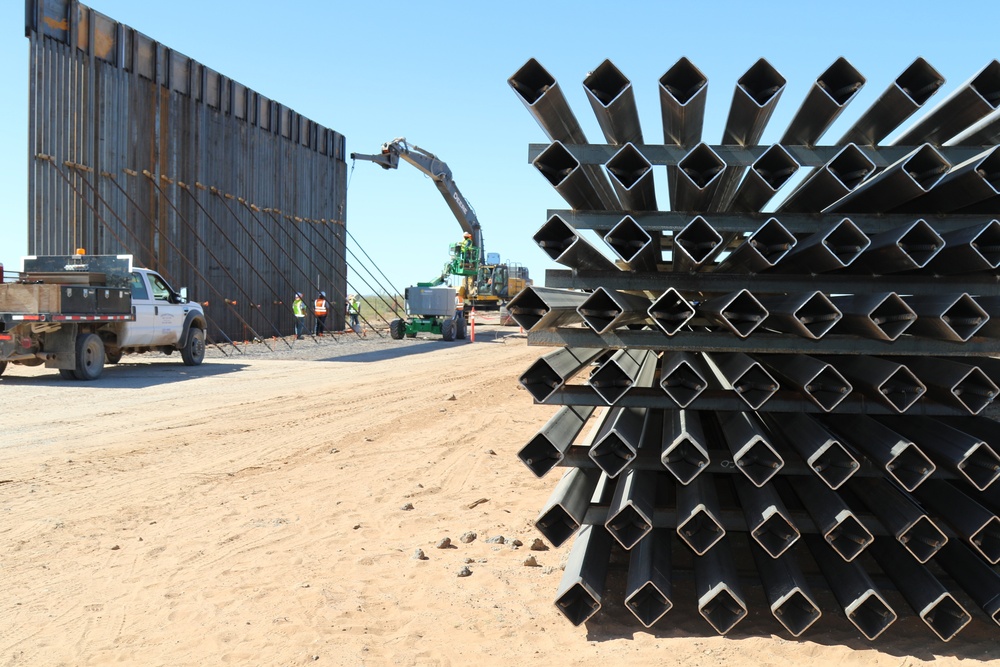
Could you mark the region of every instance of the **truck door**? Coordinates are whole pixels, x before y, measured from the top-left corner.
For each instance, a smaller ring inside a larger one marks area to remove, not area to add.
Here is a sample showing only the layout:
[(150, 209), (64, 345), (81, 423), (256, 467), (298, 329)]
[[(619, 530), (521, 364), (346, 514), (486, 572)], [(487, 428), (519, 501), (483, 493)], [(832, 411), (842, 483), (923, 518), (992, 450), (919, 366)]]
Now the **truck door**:
[(179, 298), (162, 277), (155, 273), (146, 273), (150, 286), (154, 311), (154, 327), (151, 345), (176, 345), (182, 332), (187, 312), (189, 308), (186, 303), (181, 303)]
[(132, 305), (136, 320), (127, 323), (123, 329), (123, 336), (119, 343), (122, 347), (141, 346), (151, 345), (155, 323), (155, 307), (151, 298), (149, 288), (141, 272), (132, 272), (131, 277), (131, 291)]

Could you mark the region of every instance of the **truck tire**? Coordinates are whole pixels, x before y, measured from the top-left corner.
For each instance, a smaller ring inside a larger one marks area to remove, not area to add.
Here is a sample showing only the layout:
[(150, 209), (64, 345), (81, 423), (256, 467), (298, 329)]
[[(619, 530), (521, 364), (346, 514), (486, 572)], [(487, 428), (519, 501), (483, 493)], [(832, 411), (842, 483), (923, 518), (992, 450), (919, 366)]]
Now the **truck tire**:
[(459, 318), (456, 322), (456, 329), (455, 338), (459, 340), (464, 340), (467, 336), (467, 331), (466, 320), (463, 318)]
[(76, 365), (73, 374), (77, 379), (86, 381), (95, 380), (100, 377), (103, 371), (105, 356), (103, 340), (96, 334), (88, 333), (78, 335), (76, 342)]
[(184, 365), (193, 366), (200, 365), (204, 359), (206, 350), (205, 343), (205, 333), (203, 329), (192, 327), (189, 330), (185, 346), (181, 350), (181, 354)]
[(106, 347), (105, 352), (105, 362), (112, 365), (119, 363), (123, 355), (121, 348), (117, 347)]
[(0, 375), (2, 375), (5, 370), (7, 366), (7, 362), (5, 360), (4, 362), (0, 362)]
[(441, 323), (441, 334), (444, 341), (454, 341), (456, 336), (455, 320), (447, 319)]
[(390, 322), (389, 329), (391, 338), (395, 340), (399, 340), (403, 338), (405, 334), (405, 322), (401, 319), (395, 319)]

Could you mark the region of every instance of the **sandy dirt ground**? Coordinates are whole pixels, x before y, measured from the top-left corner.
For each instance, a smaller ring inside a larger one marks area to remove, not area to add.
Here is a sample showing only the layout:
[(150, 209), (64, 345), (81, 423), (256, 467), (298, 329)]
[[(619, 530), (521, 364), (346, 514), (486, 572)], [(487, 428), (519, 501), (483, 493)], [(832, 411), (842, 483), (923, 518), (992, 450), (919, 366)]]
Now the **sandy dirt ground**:
[(545, 349), (482, 327), (476, 343), (433, 340), (304, 341), (277, 354), (211, 355), (204, 366), (185, 368), (176, 357), (126, 359), (94, 383), (67, 382), (46, 369), (11, 367), (0, 380), (0, 665), (511, 665), (627, 664), (632, 665), (852, 665), (981, 664), (1000, 659), (999, 630), (981, 615), (952, 643), (940, 643), (910, 612), (874, 643), (865, 641), (835, 610), (831, 594), (823, 592), (824, 618), (796, 641), (770, 615), (760, 588), (749, 587), (750, 616), (726, 637), (717, 636), (697, 613), (691, 586), (675, 585), (675, 608), (656, 626), (645, 630), (622, 606), (621, 577), (611, 577), (604, 610), (584, 626), (572, 626), (553, 604), (569, 545), (533, 552), (534, 520), (558, 480), (558, 471), (537, 480), (515, 455), (557, 408), (534, 405), (516, 379)]

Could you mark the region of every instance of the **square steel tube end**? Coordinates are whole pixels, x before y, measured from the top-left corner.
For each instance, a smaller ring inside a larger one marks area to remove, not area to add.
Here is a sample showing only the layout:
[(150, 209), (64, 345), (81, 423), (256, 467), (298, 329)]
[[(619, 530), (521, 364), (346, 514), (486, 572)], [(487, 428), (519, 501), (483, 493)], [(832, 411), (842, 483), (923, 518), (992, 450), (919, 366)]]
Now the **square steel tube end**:
[(971, 535), (969, 541), (973, 548), (981, 554), (987, 561), (993, 565), (1000, 563), (1000, 519), (996, 516), (991, 516), (983, 525), (980, 529)]
[(679, 537), (699, 556), (703, 555), (723, 538), (726, 532), (722, 525), (704, 504), (698, 504), (687, 518), (678, 524), (676, 530)]
[(621, 260), (630, 264), (637, 261), (640, 257), (649, 252), (651, 248), (652, 238), (648, 232), (636, 222), (632, 215), (625, 215), (603, 238)]
[(926, 515), (921, 515), (897, 535), (896, 539), (921, 564), (928, 562), (948, 541), (947, 535)]
[(913, 373), (910, 369), (903, 365), (899, 365), (884, 381), (876, 386), (877, 393), (892, 407), (899, 413), (904, 413), (922, 396), (926, 393), (927, 388)]
[(822, 536), (830, 546), (847, 562), (853, 561), (875, 538), (862, 522), (849, 511), (844, 510), (838, 515), (836, 524)]
[(851, 384), (831, 365), (826, 365), (810, 379), (803, 384), (803, 391), (810, 399), (826, 412), (831, 412), (850, 394), (853, 388)]
[(544, 223), (534, 235), (533, 240), (553, 261), (557, 261), (560, 256), (564, 254), (567, 249), (576, 242), (578, 235), (574, 228), (557, 215), (553, 215)]
[(799, 588), (795, 587), (771, 605), (772, 614), (788, 631), (793, 637), (798, 637), (817, 621), (822, 614), (819, 608), (808, 595)]
[(751, 409), (757, 410), (761, 407), (777, 392), (780, 387), (779, 382), (757, 362), (755, 362), (730, 382), (734, 391), (744, 400)]
[(763, 323), (769, 314), (766, 308), (747, 289), (743, 289), (727, 295), (713, 298), (703, 302), (699, 308), (707, 318), (726, 327), (740, 338), (746, 338)]
[(631, 143), (625, 143), (607, 162), (605, 166), (612, 179), (612, 184), (616, 181), (624, 191), (632, 191), (642, 179), (652, 171), (652, 165), (638, 149)]
[(708, 593), (700, 598), (698, 602), (699, 613), (719, 634), (725, 635), (734, 627), (747, 616), (747, 608), (742, 599), (726, 584), (719, 584)]
[(919, 56), (895, 81), (895, 85), (902, 91), (919, 107), (926, 103), (937, 91), (945, 81), (944, 77), (923, 58)]
[(508, 83), (515, 92), (527, 106), (533, 105), (551, 88), (556, 84), (556, 80), (535, 58), (531, 58), (508, 79)]
[(959, 471), (967, 481), (980, 491), (987, 490), (1000, 476), (1000, 457), (992, 447), (985, 442), (981, 441), (976, 443), (958, 465)]
[(614, 478), (627, 468), (636, 457), (636, 449), (615, 430), (611, 430), (591, 446), (588, 455), (610, 478)]
[(538, 478), (544, 477), (550, 470), (558, 465), (563, 460), (564, 455), (544, 433), (538, 433), (517, 453), (518, 457), (532, 472)]
[[(687, 57), (682, 57), (658, 79), (661, 94), (666, 93), (680, 106), (686, 105), (709, 83), (707, 78)], [(672, 143), (684, 145), (682, 141), (676, 141)]]
[(535, 523), (536, 529), (551, 543), (556, 547), (560, 546), (578, 531), (581, 524), (563, 505), (557, 504), (539, 516)]
[(824, 293), (817, 291), (810, 293), (780, 297), (762, 298), (761, 302), (770, 314), (764, 324), (765, 328), (769, 328), (796, 334), (812, 340), (819, 340), (842, 319), (843, 314)]
[(690, 360), (680, 359), (668, 366), (661, 366), (661, 377), (659, 385), (670, 398), (681, 408), (686, 408), (709, 386), (706, 379), (697, 369)]
[(608, 517), (605, 523), (606, 529), (624, 549), (630, 550), (651, 532), (653, 528), (650, 517), (645, 516), (633, 503), (626, 503), (617, 514)]
[(681, 435), (672, 442), (661, 454), (661, 463), (681, 484), (687, 485), (699, 474), (707, 468), (710, 462), (710, 456), (703, 446), (693, 438), (687, 435)]
[(949, 593), (944, 592), (924, 608), (917, 610), (920, 618), (942, 641), (947, 642), (954, 638), (973, 619), (967, 610)]
[(700, 215), (694, 218), (681, 230), (674, 235), (672, 252), (673, 256), (672, 260), (675, 270), (687, 271), (692, 270), (700, 266), (713, 256), (716, 250), (723, 240), (721, 235)]
[(773, 192), (778, 192), (798, 169), (800, 165), (781, 144), (773, 144), (760, 155), (751, 166), (751, 170), (759, 177), (762, 182), (767, 184)]
[(874, 590), (869, 590), (857, 599), (855, 603), (844, 609), (848, 619), (869, 641), (873, 641), (879, 636), (897, 619), (897, 615), (884, 599)]
[(751, 536), (767, 553), (772, 558), (778, 558), (799, 539), (800, 533), (791, 520), (776, 508), (772, 507), (770, 512), (765, 512), (764, 521), (755, 526), (751, 526)]
[(762, 487), (775, 476), (784, 464), (783, 459), (763, 437), (753, 436), (747, 443), (734, 454), (733, 461), (738, 469), (757, 487)]
[(654, 322), (666, 335), (671, 336), (678, 332), (695, 314), (695, 308), (671, 286), (651, 304), (647, 312)]
[(560, 141), (554, 141), (535, 158), (532, 163), (553, 186), (557, 188), (562, 185), (575, 173), (579, 173), (580, 163)]
[(952, 396), (973, 415), (977, 415), (995, 399), (1000, 389), (979, 367), (974, 367), (958, 381), (953, 384), (949, 390)]
[(827, 439), (806, 462), (819, 478), (832, 490), (837, 490), (860, 469), (860, 464), (840, 442), (834, 439)]
[(797, 239), (777, 218), (771, 217), (748, 237), (747, 244), (756, 251), (767, 265), (774, 266), (796, 245)]
[(666, 594), (653, 581), (648, 581), (625, 599), (625, 605), (629, 610), (646, 628), (650, 628), (668, 612), (672, 609), (673, 604)]
[(759, 106), (763, 107), (774, 101), (782, 92), (787, 80), (765, 59), (761, 58), (738, 80), (737, 85), (741, 90)]
[(912, 492), (924, 482), (936, 469), (935, 464), (913, 443), (901, 438), (891, 451), (891, 457), (885, 465), (886, 470), (907, 492)]
[(604, 107), (608, 107), (628, 89), (631, 88), (631, 82), (610, 59), (605, 59), (601, 64), (587, 75), (583, 81), (583, 85), (586, 91)]

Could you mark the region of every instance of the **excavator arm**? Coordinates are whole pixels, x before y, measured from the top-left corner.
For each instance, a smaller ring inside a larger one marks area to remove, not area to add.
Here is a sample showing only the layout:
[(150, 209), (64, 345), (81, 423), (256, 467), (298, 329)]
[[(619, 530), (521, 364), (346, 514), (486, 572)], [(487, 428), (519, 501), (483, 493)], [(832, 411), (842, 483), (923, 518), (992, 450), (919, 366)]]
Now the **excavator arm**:
[(464, 232), (471, 234), (477, 254), (477, 265), (485, 263), (485, 252), (480, 224), (474, 211), (460, 191), (455, 183), (449, 166), (433, 154), (413, 144), (408, 144), (403, 137), (384, 143), (380, 154), (375, 155), (352, 153), (350, 158), (373, 162), (386, 169), (397, 169), (401, 158), (431, 178), (442, 195)]

